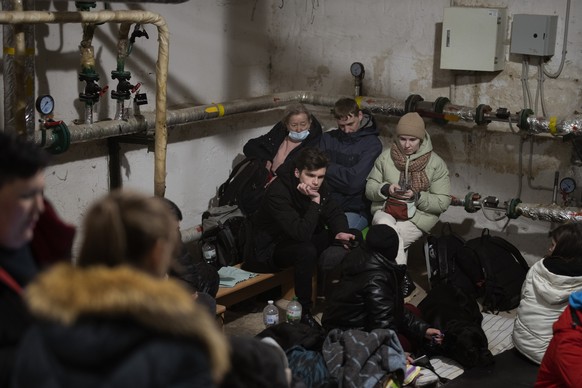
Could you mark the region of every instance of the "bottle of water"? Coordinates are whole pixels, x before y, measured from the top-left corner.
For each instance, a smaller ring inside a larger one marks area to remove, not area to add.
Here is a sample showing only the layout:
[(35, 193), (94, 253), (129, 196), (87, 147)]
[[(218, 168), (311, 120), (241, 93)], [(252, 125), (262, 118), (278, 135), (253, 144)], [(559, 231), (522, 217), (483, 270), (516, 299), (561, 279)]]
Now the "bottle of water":
[(292, 324), (300, 322), (302, 314), (302, 307), (300, 303), (298, 302), (298, 298), (295, 296), (292, 301), (289, 302), (287, 306), (286, 312), (286, 316), (287, 322)]
[(274, 304), (273, 300), (269, 300), (268, 305), (264, 308), (263, 313), (263, 321), (265, 325), (265, 327), (269, 327), (275, 325), (279, 323), (279, 313), (278, 309)]
[(214, 266), (216, 263), (217, 258), (215, 245), (207, 241), (203, 243), (202, 247), (202, 251), (205, 262)]

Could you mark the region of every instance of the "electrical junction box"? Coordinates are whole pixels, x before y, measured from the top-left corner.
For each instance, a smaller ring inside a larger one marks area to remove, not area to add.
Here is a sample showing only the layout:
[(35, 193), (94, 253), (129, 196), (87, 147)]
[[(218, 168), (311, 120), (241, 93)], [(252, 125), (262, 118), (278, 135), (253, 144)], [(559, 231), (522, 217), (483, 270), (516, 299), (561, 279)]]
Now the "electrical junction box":
[(504, 41), (507, 23), (506, 8), (501, 8), (445, 7), (443, 22), (440, 69), (481, 71), (495, 71), (502, 70), (505, 64)]
[(557, 26), (558, 20), (558, 15), (542, 15), (516, 14), (513, 17), (511, 37), (510, 53), (536, 56), (550, 56), (554, 55), (555, 49)]

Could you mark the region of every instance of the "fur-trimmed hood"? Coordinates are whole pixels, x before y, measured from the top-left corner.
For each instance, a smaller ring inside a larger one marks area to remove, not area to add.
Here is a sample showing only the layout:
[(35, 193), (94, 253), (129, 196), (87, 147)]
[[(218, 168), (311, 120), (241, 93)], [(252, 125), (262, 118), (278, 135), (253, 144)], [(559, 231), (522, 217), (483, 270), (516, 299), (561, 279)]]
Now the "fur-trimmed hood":
[(178, 337), (194, 339), (206, 346), (210, 356), (213, 377), (217, 382), (229, 368), (229, 358), (226, 340), (208, 314), (193, 302), (191, 295), (178, 284), (170, 280), (160, 280), (138, 270), (125, 266), (113, 268), (98, 266), (87, 268), (77, 268), (67, 264), (59, 264), (41, 275), (26, 288), (25, 299), (33, 316), (42, 320), (53, 322), (66, 326), (72, 326), (81, 319), (95, 317), (128, 318), (149, 330)]

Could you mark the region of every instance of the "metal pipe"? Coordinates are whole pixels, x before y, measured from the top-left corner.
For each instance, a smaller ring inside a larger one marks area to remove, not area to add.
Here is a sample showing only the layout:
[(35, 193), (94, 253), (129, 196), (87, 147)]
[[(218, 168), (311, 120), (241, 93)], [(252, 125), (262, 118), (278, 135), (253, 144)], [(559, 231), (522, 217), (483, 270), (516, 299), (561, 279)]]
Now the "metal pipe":
[(564, 207), (560, 207), (556, 205), (530, 204), (521, 203), (516, 206), (516, 212), (520, 215), (535, 220), (541, 220), (562, 223), (568, 221), (582, 221), (582, 208)]
[[(34, 102), (34, 55), (35, 51), (34, 30), (31, 26), (3, 26), (3, 38), (4, 110), (4, 130), (8, 132), (15, 132), (21, 134), (31, 135), (35, 131)], [(19, 0), (4, 0), (2, 4), (2, 11), (22, 11), (26, 8), (33, 8), (31, 0)]]
[(154, 195), (163, 196), (165, 192), (166, 158), (167, 141), (166, 108), (167, 93), (166, 89), (169, 52), (169, 31), (165, 19), (160, 15), (152, 12), (139, 10), (135, 11), (121, 11), (77, 12), (11, 11), (0, 12), (0, 24), (40, 24), (51, 23), (55, 24), (80, 23), (126, 22), (155, 25), (158, 30), (158, 59), (156, 65), (156, 98), (155, 129), (155, 156), (154, 179)]
[[(229, 102), (197, 106), (166, 111), (166, 125), (171, 126), (218, 118), (234, 114), (271, 109), (287, 105), (291, 102), (300, 102), (320, 106), (327, 106), (332, 107), (338, 99), (347, 96), (339, 95), (326, 95), (314, 92), (295, 91), (297, 92), (286, 92), (272, 95), (236, 100)], [(155, 118), (151, 112), (144, 112), (139, 116), (130, 117), (126, 120), (118, 120), (97, 122), (91, 125), (84, 124), (68, 126), (71, 133), (71, 143), (79, 143), (116, 136), (146, 132), (154, 128)], [(389, 98), (358, 97), (361, 101), (361, 107), (375, 111), (390, 112), (394, 114), (403, 112), (403, 106)], [(54, 143), (55, 139), (49, 134), (43, 146), (49, 147)], [(35, 140), (37, 144), (42, 144), (42, 134), (37, 133)]]

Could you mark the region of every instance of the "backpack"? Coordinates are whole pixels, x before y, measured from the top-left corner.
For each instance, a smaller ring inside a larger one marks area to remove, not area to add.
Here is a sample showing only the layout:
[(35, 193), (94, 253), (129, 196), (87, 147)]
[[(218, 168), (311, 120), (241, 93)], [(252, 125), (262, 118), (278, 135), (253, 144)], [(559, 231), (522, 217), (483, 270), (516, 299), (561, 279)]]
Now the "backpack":
[(527, 263), (517, 248), (506, 240), (500, 237), (490, 235), (489, 230), (485, 227), (481, 236), (467, 241), (464, 246), (457, 251), (456, 264), (470, 280), (473, 286), (472, 292), (478, 297), (482, 297), (483, 311), (497, 312), (511, 310), (519, 305), (522, 286), (529, 268)]
[(261, 159), (249, 157), (244, 159), (235, 166), (226, 181), (219, 186), (218, 193), (218, 202), (219, 206), (232, 205), (237, 205), (244, 214), (248, 216), (254, 213), (259, 207), (265, 191), (265, 186), (267, 185), (269, 177), (269, 171), (265, 166), (265, 162)]
[(203, 232), (199, 242), (200, 250), (205, 243), (211, 243), (216, 248), (217, 262), (217, 267), (232, 266), (241, 263), (252, 254), (252, 226), (250, 220), (241, 213), (237, 206), (220, 206), (222, 207), (211, 208), (202, 214), (202, 222)]
[(425, 255), (429, 272), (429, 277), (431, 288), (437, 284), (442, 283), (464, 283), (469, 284), (468, 279), (456, 268), (455, 259), (457, 251), (465, 244), (465, 240), (461, 237), (453, 233), (450, 223), (443, 223), (440, 236), (429, 234), (424, 245)]

